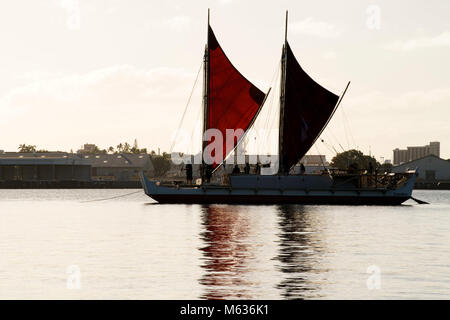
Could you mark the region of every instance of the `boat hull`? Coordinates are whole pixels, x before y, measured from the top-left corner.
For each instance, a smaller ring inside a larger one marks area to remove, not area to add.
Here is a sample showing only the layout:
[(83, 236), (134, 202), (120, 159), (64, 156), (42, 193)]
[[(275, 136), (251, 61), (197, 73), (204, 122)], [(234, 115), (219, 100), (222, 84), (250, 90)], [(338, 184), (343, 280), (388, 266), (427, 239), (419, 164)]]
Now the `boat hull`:
[[(301, 181), (297, 181), (300, 187), (295, 187), (296, 176), (278, 178), (278, 186), (274, 188), (264, 184), (265, 179), (273, 184), (273, 177), (264, 178), (264, 176), (254, 177), (248, 176), (237, 179), (228, 187), (211, 185), (194, 187), (175, 187), (159, 186), (154, 182), (149, 180), (141, 173), (141, 180), (145, 193), (153, 199), (160, 203), (185, 204), (302, 204), (319, 205), (323, 204), (336, 205), (399, 205), (410, 199), (415, 179), (415, 174), (400, 188), (394, 190), (380, 189), (366, 189), (334, 188), (330, 186), (327, 180), (320, 176), (308, 176), (309, 181), (303, 182), (309, 185), (315, 185), (315, 189), (308, 189), (301, 185)], [(255, 180), (253, 186), (251, 179)]]
[(253, 205), (290, 204), (331, 205), (400, 205), (411, 197), (390, 196), (378, 197), (371, 196), (369, 197), (359, 196), (278, 196), (274, 195), (261, 197), (262, 196), (242, 195), (235, 196), (213, 195), (204, 196), (198, 195), (188, 196), (169, 194), (161, 194), (157, 195), (151, 195), (150, 197), (159, 203), (174, 204), (249, 204)]

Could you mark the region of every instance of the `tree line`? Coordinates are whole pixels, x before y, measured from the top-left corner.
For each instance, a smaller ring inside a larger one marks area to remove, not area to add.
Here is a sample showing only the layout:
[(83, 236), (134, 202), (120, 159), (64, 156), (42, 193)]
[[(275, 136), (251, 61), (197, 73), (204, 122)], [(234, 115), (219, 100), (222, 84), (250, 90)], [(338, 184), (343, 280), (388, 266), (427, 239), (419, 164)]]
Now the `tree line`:
[[(120, 143), (116, 146), (109, 146), (108, 148), (102, 149), (95, 145), (91, 149), (87, 150), (81, 149), (77, 151), (77, 153), (90, 154), (118, 154), (122, 153), (135, 154), (145, 154), (156, 155), (156, 151), (152, 150), (148, 153), (146, 148), (139, 148), (137, 140), (135, 139), (132, 145), (128, 142)], [(43, 149), (37, 149), (36, 145), (20, 144), (17, 150), (21, 153), (49, 153), (50, 151)], [(163, 157), (167, 158), (169, 156), (163, 151)], [(73, 153), (73, 150), (70, 150), (70, 153)], [(55, 151), (58, 152), (63, 152), (61, 151)]]

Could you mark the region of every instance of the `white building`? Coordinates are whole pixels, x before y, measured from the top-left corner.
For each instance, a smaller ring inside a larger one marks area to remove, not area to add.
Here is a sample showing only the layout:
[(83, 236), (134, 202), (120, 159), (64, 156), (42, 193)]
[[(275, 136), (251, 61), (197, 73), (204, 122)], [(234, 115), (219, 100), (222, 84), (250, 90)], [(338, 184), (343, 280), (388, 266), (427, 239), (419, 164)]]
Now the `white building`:
[(398, 148), (393, 150), (393, 165), (397, 165), (418, 159), (425, 157), (429, 155), (434, 155), (440, 158), (440, 142), (430, 142), (430, 144), (425, 146), (408, 146), (407, 149), (402, 150)]

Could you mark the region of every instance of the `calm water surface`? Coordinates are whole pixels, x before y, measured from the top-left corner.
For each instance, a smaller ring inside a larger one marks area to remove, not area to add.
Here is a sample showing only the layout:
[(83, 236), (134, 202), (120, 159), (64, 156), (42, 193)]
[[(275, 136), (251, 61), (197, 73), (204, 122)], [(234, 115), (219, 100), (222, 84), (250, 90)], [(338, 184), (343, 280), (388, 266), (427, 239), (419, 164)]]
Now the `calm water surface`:
[[(302, 206), (158, 205), (140, 192), (129, 190), (0, 190), (0, 298), (63, 299), (271, 299), (387, 299), (391, 298), (408, 299), (450, 299), (450, 191), (415, 191), (413, 196), (433, 203), (429, 205), (417, 205), (411, 201), (399, 207)], [(73, 288), (72, 283), (80, 283), (80, 289)]]

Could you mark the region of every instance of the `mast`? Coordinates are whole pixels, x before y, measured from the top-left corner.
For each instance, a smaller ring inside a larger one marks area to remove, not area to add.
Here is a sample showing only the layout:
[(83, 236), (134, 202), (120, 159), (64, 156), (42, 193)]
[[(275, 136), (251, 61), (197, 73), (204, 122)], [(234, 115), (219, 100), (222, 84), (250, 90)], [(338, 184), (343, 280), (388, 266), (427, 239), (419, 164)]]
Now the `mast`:
[(284, 151), (283, 145), (284, 123), (285, 94), (286, 72), (286, 60), (287, 56), (286, 52), (287, 48), (287, 38), (288, 16), (288, 11), (286, 11), (285, 30), (285, 39), (282, 51), (281, 69), (280, 100), (280, 108), (279, 131), (279, 143), (278, 154), (279, 166), (278, 173), (281, 174), (285, 173), (286, 169), (284, 167), (284, 162), (283, 158)]
[[(202, 167), (205, 168), (204, 154), (206, 146), (207, 146), (207, 142), (204, 136), (207, 129), (208, 114), (209, 94), (209, 37), (210, 15), (210, 10), (208, 7), (207, 33), (207, 43), (205, 46), (204, 61), (203, 66), (204, 70), (203, 85), (203, 119), (202, 142), (202, 148), (201, 152), (202, 158)], [(202, 171), (202, 175), (204, 174)]]

